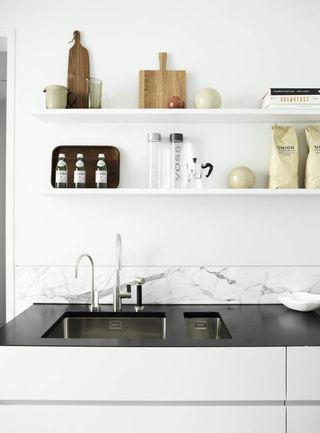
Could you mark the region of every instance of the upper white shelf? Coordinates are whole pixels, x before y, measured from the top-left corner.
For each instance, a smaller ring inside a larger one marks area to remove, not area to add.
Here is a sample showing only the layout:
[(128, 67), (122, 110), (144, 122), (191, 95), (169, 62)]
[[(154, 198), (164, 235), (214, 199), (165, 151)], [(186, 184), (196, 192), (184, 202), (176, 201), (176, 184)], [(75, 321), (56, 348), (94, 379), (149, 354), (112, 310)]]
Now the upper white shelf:
[(57, 123), (63, 122), (68, 123), (174, 123), (288, 123), (320, 122), (320, 110), (316, 109), (294, 109), (289, 109), (44, 109), (33, 112), (33, 115), (39, 119), (46, 122)]

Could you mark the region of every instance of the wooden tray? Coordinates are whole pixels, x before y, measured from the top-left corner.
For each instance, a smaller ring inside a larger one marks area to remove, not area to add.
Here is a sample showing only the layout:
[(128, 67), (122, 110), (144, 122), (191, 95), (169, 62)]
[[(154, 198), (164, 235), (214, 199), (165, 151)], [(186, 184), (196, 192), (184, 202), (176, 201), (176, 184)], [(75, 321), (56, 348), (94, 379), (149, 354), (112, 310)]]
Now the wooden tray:
[(67, 145), (62, 145), (55, 148), (52, 153), (51, 172), (51, 184), (55, 189), (55, 173), (56, 167), (59, 157), (59, 153), (64, 153), (66, 158), (65, 158), (68, 168), (68, 188), (74, 188), (73, 177), (77, 153), (82, 153), (84, 156), (84, 160), (86, 171), (86, 188), (95, 188), (95, 172), (99, 153), (104, 153), (107, 167), (108, 174), (107, 187), (110, 188), (117, 188), (119, 184), (120, 172), (120, 154), (119, 149), (113, 146), (105, 146), (99, 145), (95, 146)]

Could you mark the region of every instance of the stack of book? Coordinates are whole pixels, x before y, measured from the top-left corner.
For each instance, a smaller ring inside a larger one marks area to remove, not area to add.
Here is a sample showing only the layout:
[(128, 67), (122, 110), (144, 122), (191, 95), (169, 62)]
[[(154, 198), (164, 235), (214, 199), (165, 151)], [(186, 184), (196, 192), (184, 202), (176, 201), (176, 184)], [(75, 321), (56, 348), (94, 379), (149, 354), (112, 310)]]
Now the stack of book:
[(261, 103), (261, 108), (272, 108), (270, 109), (279, 108), (316, 108), (320, 109), (320, 88), (270, 88), (266, 95), (262, 98)]

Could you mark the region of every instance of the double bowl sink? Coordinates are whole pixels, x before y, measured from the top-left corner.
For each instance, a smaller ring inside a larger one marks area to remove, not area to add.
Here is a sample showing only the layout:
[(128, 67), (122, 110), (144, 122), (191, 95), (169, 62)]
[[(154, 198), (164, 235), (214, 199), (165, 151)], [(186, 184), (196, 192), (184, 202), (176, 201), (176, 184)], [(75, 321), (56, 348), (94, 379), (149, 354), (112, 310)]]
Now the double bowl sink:
[[(167, 331), (166, 314), (164, 313), (133, 312), (119, 313), (85, 313), (67, 312), (41, 337), (46, 338), (77, 339), (79, 338), (88, 339), (154, 339), (165, 340)], [(221, 317), (218, 313), (200, 313), (184, 312), (183, 317), (185, 330), (188, 338), (202, 340), (211, 339), (232, 338), (226, 326)]]

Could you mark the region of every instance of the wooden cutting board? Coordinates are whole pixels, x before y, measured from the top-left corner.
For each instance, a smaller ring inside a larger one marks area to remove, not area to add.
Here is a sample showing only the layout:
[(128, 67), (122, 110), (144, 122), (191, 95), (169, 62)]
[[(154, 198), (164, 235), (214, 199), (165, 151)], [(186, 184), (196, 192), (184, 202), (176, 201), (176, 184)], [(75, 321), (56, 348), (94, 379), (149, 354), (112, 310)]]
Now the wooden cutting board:
[(73, 34), (74, 38), (74, 44), (69, 51), (68, 74), (68, 86), (69, 90), (75, 94), (76, 98), (75, 102), (72, 106), (72, 108), (88, 108), (89, 104), (88, 97), (89, 93), (89, 89), (88, 80), (90, 76), (89, 67), (89, 57), (87, 49), (82, 46), (80, 42), (80, 33), (77, 29)]
[(141, 70), (139, 73), (139, 108), (167, 108), (168, 100), (171, 96), (180, 96), (186, 103), (186, 71), (182, 70), (166, 70), (167, 53), (159, 53), (160, 70)]

